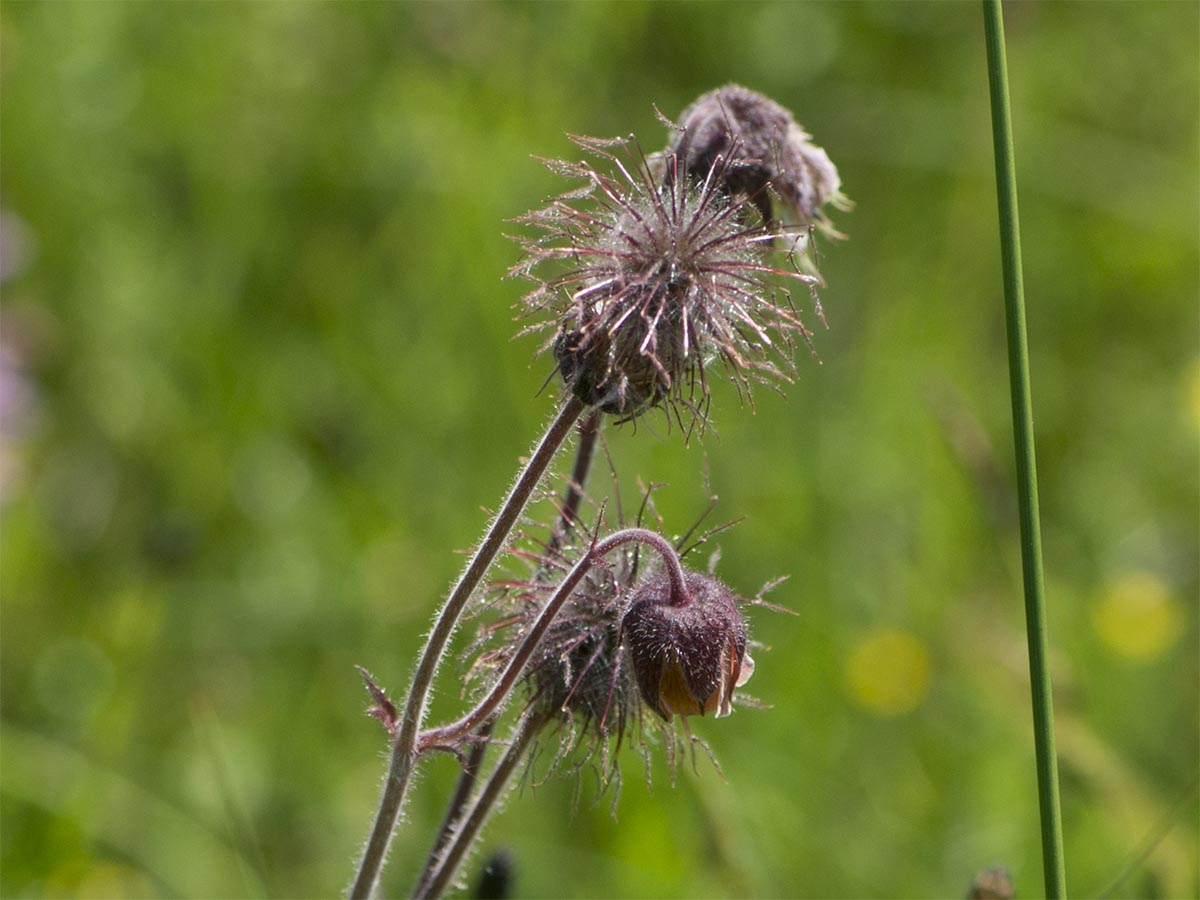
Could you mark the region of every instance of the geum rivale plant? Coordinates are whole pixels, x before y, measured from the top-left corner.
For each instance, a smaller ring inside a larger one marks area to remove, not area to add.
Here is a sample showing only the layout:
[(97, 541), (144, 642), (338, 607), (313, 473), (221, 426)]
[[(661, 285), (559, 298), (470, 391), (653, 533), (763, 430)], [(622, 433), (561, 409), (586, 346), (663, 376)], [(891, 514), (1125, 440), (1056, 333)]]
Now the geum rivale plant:
[[(442, 606), (420, 656), (402, 707), (395, 705), (364, 671), (375, 704), (370, 712), (385, 724), (391, 741), (390, 764), (374, 823), (350, 895), (373, 895), (417, 764), (427, 752), (450, 751), (464, 759), (464, 773), (414, 894), (435, 897), (449, 886), (459, 863), (529, 747), (547, 724), (558, 721), (606, 747), (646, 711), (665, 728), (679, 717), (729, 714), (736, 689), (752, 672), (742, 599), (713, 575), (684, 568), (677, 548), (656, 531), (635, 525), (604, 533), (604, 515), (585, 536), (578, 520), (583, 488), (604, 417), (628, 423), (657, 412), (689, 438), (709, 425), (712, 378), (719, 373), (750, 403), (754, 383), (776, 388), (793, 379), (795, 343), (811, 339), (794, 301), (797, 291), (809, 296), (822, 323), (813, 238), (818, 231), (836, 235), (822, 212), (825, 205), (845, 206), (835, 167), (782, 106), (754, 91), (732, 84), (698, 98), (670, 128), (666, 149), (646, 155), (634, 139), (572, 138), (588, 157), (580, 162), (546, 161), (550, 171), (574, 180), (575, 187), (518, 220), (533, 232), (519, 239), (524, 257), (510, 273), (534, 283), (521, 302), (522, 333), (541, 332), (564, 388), (559, 407)], [(474, 672), (486, 679), (475, 706), (456, 721), (427, 729), (424, 722), (427, 699), (457, 623), (487, 586), (486, 575), (510, 541), (551, 462), (574, 431), (578, 431), (575, 462), (555, 520), (528, 580), (514, 585), (522, 612), (503, 629), (499, 648), (483, 642)], [(479, 789), (479, 767), (499, 715), (515, 693), (526, 697), (502, 757)]]

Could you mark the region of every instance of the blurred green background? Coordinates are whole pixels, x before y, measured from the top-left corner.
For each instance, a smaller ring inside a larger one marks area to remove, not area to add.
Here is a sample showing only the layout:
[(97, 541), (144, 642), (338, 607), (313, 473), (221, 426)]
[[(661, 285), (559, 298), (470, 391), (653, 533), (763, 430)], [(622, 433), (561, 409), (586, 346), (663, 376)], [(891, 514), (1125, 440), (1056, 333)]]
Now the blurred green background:
[[(822, 246), (829, 323), (786, 399), (760, 391), (754, 412), (718, 387), (712, 436), (688, 448), (661, 427), (607, 430), (612, 453), (626, 478), (669, 483), (656, 497), (668, 531), (684, 531), (704, 506), (704, 458), (724, 517), (749, 516), (721, 539), (723, 578), (746, 595), (779, 574), (793, 577), (772, 596), (798, 615), (754, 614), (755, 636), (770, 645), (749, 688), (774, 708), (695, 723), (722, 762), (642, 784), (640, 759), (630, 753), (615, 822), (605, 800), (572, 813), (569, 782), (515, 794), (483, 843), (514, 854), (518, 896), (961, 897), (978, 869), (1004, 863), (1027, 898), (1042, 890), (1017, 538), (991, 142), (980, 11), (976, 4), (5, 3), (0, 13), (2, 324), (3, 703), (0, 847), (4, 896), (332, 896), (346, 887), (377, 798), (385, 745), (352, 665), (363, 664), (399, 696), (434, 607), (525, 453), (554, 406), (533, 339), (511, 340), (519, 283), (501, 279), (518, 254), (505, 223), (564, 187), (530, 156), (578, 156), (563, 133), (638, 134), (648, 151), (666, 141), (653, 107), (675, 116), (699, 93), (736, 79), (786, 104), (836, 161), (856, 211), (835, 218), (850, 240)], [(1113, 896), (1197, 897), (1198, 469), (1200, 366), (1197, 128), (1200, 7), (1193, 3), (1019, 4), (1007, 9), (1069, 888), (1092, 896), (1128, 869)], [(384, 882), (392, 895), (408, 890), (456, 771), (450, 758), (428, 764)], [(452, 668), (434, 715), (459, 709)]]

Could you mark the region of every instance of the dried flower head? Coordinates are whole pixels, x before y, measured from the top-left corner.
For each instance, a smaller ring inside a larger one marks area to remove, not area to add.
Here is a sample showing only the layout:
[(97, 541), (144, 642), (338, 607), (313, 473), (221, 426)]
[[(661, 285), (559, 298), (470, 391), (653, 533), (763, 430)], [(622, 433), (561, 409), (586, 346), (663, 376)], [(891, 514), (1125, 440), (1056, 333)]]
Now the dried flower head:
[(838, 171), (823, 149), (811, 143), (811, 139), (787, 109), (762, 94), (736, 84), (729, 84), (699, 97), (683, 113), (671, 139), (668, 150), (678, 155), (692, 178), (703, 178), (721, 160), (729, 192), (749, 198), (766, 221), (779, 220), (816, 225), (835, 235), (822, 209), (827, 203), (846, 210), (850, 203), (841, 192)]
[(773, 385), (790, 380), (795, 337), (810, 337), (796, 310), (788, 285), (802, 284), (810, 292), (820, 316), (815, 290), (820, 278), (797, 267), (791, 253), (775, 248), (775, 230), (760, 221), (747, 199), (726, 192), (730, 161), (719, 155), (702, 175), (690, 178), (673, 152), (647, 158), (633, 141), (574, 137), (573, 141), (604, 164), (605, 172), (586, 162), (548, 161), (551, 171), (582, 180), (582, 186), (519, 220), (541, 231), (540, 237), (521, 239), (525, 257), (509, 274), (527, 277), (537, 286), (522, 299), (525, 312), (543, 317), (524, 331), (551, 330), (542, 350), (552, 350), (564, 382), (583, 402), (627, 419), (664, 404), (682, 424), (681, 409), (688, 409), (703, 426), (709, 398), (709, 364), (719, 359), (744, 396), (753, 380)]
[(645, 702), (668, 722), (673, 716), (701, 715), (714, 710), (718, 718), (730, 714), (734, 689), (745, 683), (753, 672), (753, 661), (747, 653), (747, 634), (738, 599), (722, 582), (710, 576), (690, 571), (686, 573), (687, 599), (672, 598), (670, 582), (663, 574), (650, 577), (635, 590), (622, 623), (623, 638), (631, 656), (636, 679)]

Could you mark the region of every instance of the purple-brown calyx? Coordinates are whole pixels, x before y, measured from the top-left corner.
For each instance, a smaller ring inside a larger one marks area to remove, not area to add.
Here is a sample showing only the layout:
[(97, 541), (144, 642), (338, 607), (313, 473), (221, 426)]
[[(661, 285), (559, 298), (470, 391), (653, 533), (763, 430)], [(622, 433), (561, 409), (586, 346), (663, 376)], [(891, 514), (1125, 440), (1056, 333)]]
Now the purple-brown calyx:
[(717, 579), (691, 571), (685, 572), (686, 602), (678, 603), (669, 581), (659, 574), (651, 577), (635, 590), (623, 622), (624, 641), (632, 658), (636, 680), (646, 703), (668, 722), (675, 715), (701, 715), (714, 710), (718, 718), (730, 714), (734, 689), (747, 681), (753, 670), (753, 661), (746, 652), (747, 636), (737, 597)]

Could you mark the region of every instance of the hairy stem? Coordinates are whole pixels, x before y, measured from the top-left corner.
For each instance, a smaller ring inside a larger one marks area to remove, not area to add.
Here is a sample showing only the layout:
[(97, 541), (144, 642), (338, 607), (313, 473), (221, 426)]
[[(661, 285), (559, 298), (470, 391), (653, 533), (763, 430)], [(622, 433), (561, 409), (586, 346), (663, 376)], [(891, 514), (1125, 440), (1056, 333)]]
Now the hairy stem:
[(427, 868), (414, 894), (414, 898), (437, 898), (446, 890), (469, 849), (474, 842), (487, 818), (502, 795), (509, 780), (532, 742), (550, 720), (549, 715), (532, 713), (521, 721), (518, 732), (490, 775), (479, 796), (457, 830), (441, 858), (431, 862), (432, 870)]
[(375, 820), (349, 896), (358, 900), (369, 898), (375, 891), (397, 822), (402, 811), (417, 753), (417, 740), (433, 678), (462, 611), (482, 578), (506, 542), (537, 484), (585, 408), (584, 404), (572, 394), (560, 410), (519, 475), (509, 494), (438, 614), (413, 677), (397, 737), (392, 749), (390, 764)]
[[(472, 746), (463, 766), (414, 894), (421, 894), (435, 869), (439, 856), (449, 841), (475, 786), (495, 723), (495, 718), (486, 720), (475, 734), (480, 740)], [(575, 526), (599, 435), (602, 418), (600, 411), (594, 411), (579, 421), (575, 463), (563, 499), (556, 525), (551, 534), (548, 545), (551, 552), (560, 548)]]
[(1047, 663), (1048, 645), (1029, 366), (1022, 275), (1016, 181), (1004, 40), (1001, 0), (984, 0), (983, 7), (990, 91), (1005, 300), (1012, 413), (1016, 459), (1025, 604), (1046, 897), (1059, 898), (1066, 894), (1058, 779), (1054, 734), (1051, 680)]
[(584, 490), (590, 470), (602, 422), (602, 413), (598, 410), (591, 413), (579, 422), (578, 430), (579, 436), (576, 452), (576, 458), (571, 477), (565, 493), (557, 524), (551, 535), (548, 548), (551, 553), (559, 549), (573, 528), (578, 516), (578, 511), (584, 495)]
[(564, 578), (531, 625), (521, 644), (488, 695), (471, 711), (456, 722), (424, 732), (419, 737), (417, 749), (454, 748), (500, 708), (518, 682), (525, 667), (557, 613), (592, 566), (601, 560), (604, 555), (625, 544), (634, 542), (647, 544), (661, 555), (672, 586), (672, 594), (687, 603), (687, 595), (682, 568), (673, 545), (655, 532), (640, 528), (628, 528), (617, 532), (594, 544)]
[(462, 769), (436, 837), (414, 891), (414, 896), (420, 895), (435, 870), (443, 850), (448, 844), (470, 798), (482, 766), (496, 722), (494, 717), (484, 722), (476, 734), (477, 742), (473, 744), (469, 753), (463, 762)]

